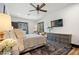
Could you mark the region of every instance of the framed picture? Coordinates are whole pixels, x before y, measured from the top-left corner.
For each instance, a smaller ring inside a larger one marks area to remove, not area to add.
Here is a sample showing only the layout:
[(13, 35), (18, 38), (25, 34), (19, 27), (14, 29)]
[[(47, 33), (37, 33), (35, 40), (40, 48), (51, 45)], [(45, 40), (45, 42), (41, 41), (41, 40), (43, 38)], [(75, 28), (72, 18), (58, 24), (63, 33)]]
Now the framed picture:
[(51, 27), (63, 27), (63, 19), (56, 19), (58, 20), (51, 21)]

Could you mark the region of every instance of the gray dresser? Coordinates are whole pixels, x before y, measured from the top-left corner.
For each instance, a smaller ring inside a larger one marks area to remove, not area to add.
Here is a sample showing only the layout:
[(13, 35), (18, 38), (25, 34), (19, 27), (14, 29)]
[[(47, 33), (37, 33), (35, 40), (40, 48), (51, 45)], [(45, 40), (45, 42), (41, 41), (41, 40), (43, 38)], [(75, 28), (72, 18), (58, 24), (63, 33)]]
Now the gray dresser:
[(55, 47), (53, 48), (57, 49), (51, 54), (56, 55), (60, 55), (58, 54), (63, 55), (69, 54), (68, 53), (72, 48), (71, 43), (71, 39), (72, 35), (70, 34), (66, 34), (54, 33), (47, 33), (47, 42), (53, 46)]
[(71, 44), (71, 36), (73, 35), (69, 34), (65, 34), (53, 33), (47, 33), (47, 39), (53, 41), (57, 42), (61, 43), (59, 42)]

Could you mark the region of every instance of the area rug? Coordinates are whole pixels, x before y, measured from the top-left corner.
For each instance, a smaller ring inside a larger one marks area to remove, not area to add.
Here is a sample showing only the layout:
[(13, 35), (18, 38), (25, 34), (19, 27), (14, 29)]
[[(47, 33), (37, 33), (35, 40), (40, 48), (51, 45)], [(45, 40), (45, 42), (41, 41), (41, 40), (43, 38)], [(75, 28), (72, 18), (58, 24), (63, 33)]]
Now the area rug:
[[(63, 46), (60, 44), (54, 44), (54, 45), (49, 43), (44, 46), (38, 48), (30, 51), (25, 54), (28, 55), (27, 53), (29, 53), (29, 55), (67, 55), (68, 53), (71, 49), (70, 47)], [(60, 46), (59, 47), (59, 45), (60, 45)]]

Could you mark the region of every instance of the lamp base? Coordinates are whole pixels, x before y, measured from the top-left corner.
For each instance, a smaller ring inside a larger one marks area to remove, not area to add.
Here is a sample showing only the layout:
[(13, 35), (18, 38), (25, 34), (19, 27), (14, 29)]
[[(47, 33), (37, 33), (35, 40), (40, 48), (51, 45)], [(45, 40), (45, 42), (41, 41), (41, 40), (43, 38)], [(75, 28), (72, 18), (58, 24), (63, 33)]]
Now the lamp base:
[(4, 33), (0, 32), (0, 41), (4, 40)]

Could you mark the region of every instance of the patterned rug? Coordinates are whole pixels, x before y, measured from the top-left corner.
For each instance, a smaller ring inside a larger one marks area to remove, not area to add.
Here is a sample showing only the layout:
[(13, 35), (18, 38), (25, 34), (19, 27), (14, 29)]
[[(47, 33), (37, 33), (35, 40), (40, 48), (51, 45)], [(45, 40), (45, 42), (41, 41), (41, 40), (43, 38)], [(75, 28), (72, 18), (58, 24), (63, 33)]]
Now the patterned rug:
[[(67, 55), (68, 53), (71, 49), (72, 48), (66, 47), (64, 45), (64, 48), (61, 44), (55, 45), (57, 44), (52, 45), (54, 44), (48, 44), (50, 43), (47, 44), (44, 46), (38, 48), (30, 51), (24, 54), (26, 55), (30, 55), (28, 54), (33, 55)], [(60, 45), (60, 46), (59, 47), (59, 45)]]

